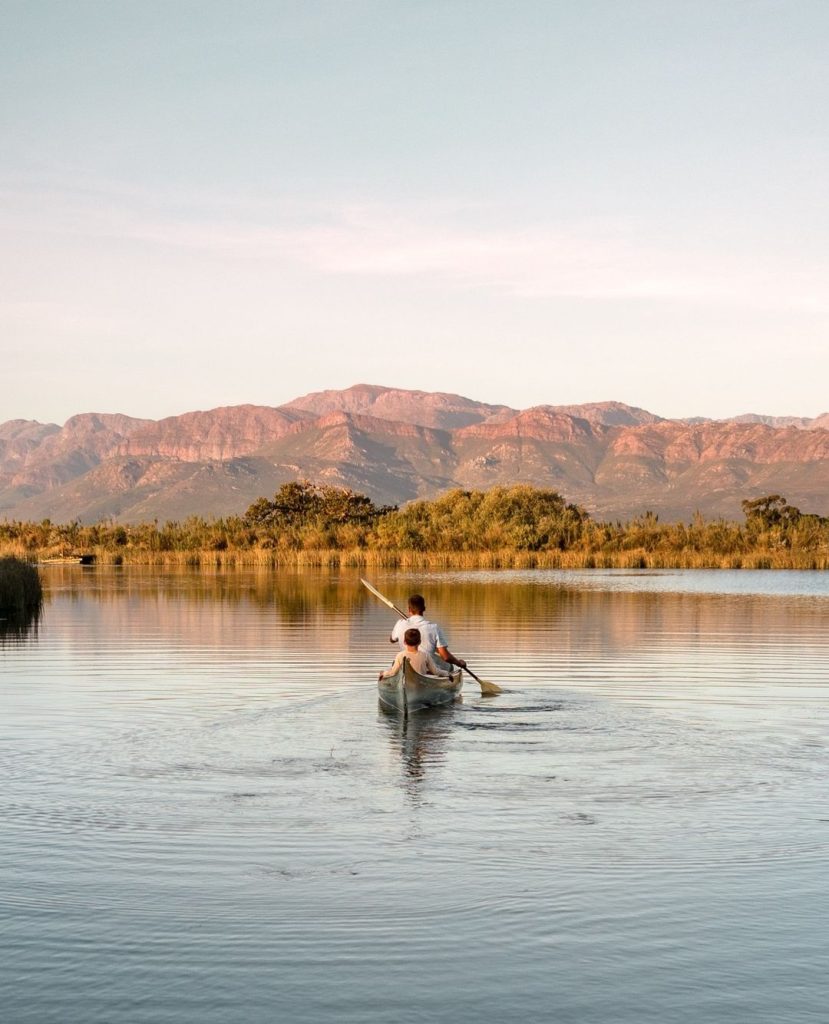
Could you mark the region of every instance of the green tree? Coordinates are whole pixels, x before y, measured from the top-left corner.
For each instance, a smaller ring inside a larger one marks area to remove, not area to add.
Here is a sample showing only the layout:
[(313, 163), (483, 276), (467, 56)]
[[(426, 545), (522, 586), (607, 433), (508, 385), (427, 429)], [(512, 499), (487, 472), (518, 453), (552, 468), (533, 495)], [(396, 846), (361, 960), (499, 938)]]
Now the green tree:
[(794, 525), (801, 519), (801, 513), (799, 509), (788, 504), (785, 498), (778, 494), (774, 494), (755, 499), (742, 501), (741, 505), (749, 528), (765, 530), (771, 530), (778, 526), (785, 529)]
[(366, 496), (345, 488), (341, 488), (330, 485), (317, 485), (306, 480), (288, 482), (281, 486), (272, 499), (260, 498), (250, 506), (245, 514), (243, 521), (249, 525), (279, 530), (313, 527), (319, 530), (338, 525), (355, 524), (369, 525), (394, 510), (394, 506), (377, 506)]

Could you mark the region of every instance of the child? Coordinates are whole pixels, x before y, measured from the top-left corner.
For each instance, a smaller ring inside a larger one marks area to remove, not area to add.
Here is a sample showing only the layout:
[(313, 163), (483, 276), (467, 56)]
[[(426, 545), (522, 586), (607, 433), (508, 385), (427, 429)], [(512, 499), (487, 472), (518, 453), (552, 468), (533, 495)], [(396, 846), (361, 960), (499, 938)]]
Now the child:
[(399, 670), (405, 659), (409, 661), (415, 671), (423, 675), (430, 675), (444, 677), (449, 677), (449, 673), (441, 671), (437, 667), (429, 654), (418, 649), (421, 642), (421, 634), (418, 628), (410, 628), (405, 631), (404, 638), (405, 648), (397, 656), (391, 668), (379, 674), (378, 680), (392, 677)]

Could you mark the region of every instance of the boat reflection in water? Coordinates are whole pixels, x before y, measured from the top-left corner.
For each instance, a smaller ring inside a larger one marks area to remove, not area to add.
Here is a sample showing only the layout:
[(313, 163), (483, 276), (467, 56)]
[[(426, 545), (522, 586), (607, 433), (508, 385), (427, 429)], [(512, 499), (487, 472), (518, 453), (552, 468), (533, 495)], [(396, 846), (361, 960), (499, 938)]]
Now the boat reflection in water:
[(419, 783), (425, 778), (428, 771), (442, 766), (446, 762), (447, 746), (456, 718), (456, 707), (462, 698), (452, 703), (425, 709), (413, 715), (403, 715), (378, 699), (378, 710), (381, 720), (387, 729), (392, 751), (401, 758), (404, 773), (410, 782)]

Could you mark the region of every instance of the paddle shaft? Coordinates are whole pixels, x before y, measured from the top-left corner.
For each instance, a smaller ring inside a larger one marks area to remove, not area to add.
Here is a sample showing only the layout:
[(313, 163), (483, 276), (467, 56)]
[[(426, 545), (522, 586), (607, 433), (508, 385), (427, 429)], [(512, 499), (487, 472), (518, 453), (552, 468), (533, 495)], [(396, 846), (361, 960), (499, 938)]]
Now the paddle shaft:
[(398, 613), (399, 616), (403, 619), (407, 619), (408, 615), (405, 613), (389, 599), (381, 593), (371, 584), (367, 580), (360, 578), (361, 583), (375, 596), (388, 606)]

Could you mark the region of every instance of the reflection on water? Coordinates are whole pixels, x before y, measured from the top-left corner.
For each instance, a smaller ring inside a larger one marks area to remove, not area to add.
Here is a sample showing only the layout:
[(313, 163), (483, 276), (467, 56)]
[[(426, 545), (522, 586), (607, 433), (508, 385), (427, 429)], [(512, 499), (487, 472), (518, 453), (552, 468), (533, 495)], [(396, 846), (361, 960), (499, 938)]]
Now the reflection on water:
[(40, 617), (40, 612), (22, 619), (0, 619), (0, 647), (20, 642), (30, 637), (36, 638)]
[(355, 573), (200, 573), (58, 567), (46, 573), (47, 609), (36, 631), (0, 642), (0, 821), (2, 829), (0, 1004), (12, 1024), (174, 1022), (530, 1021), (718, 1024), (727, 1018), (773, 1024), (824, 1019), (829, 737), (829, 584), (821, 574), (663, 574), (465, 573), (378, 577), (381, 589), (401, 604), (410, 590), (422, 590), (455, 649), (506, 692), (487, 701), (469, 684), (461, 703), (402, 718), (377, 703), (376, 672), (394, 653), (386, 638), (394, 617), (363, 590)]
[(424, 780), (428, 767), (442, 765), (445, 760), (446, 748), (455, 720), (456, 704), (426, 709), (421, 713), (403, 716), (378, 699), (378, 711), (389, 731), (392, 749), (399, 753), (406, 779), (411, 782), (410, 791), (416, 794), (418, 784)]
[(7, 610), (5, 615), (0, 616), (0, 647), (22, 641), (31, 636), (36, 636), (42, 613), (42, 604), (38, 605), (25, 611), (12, 614)]

